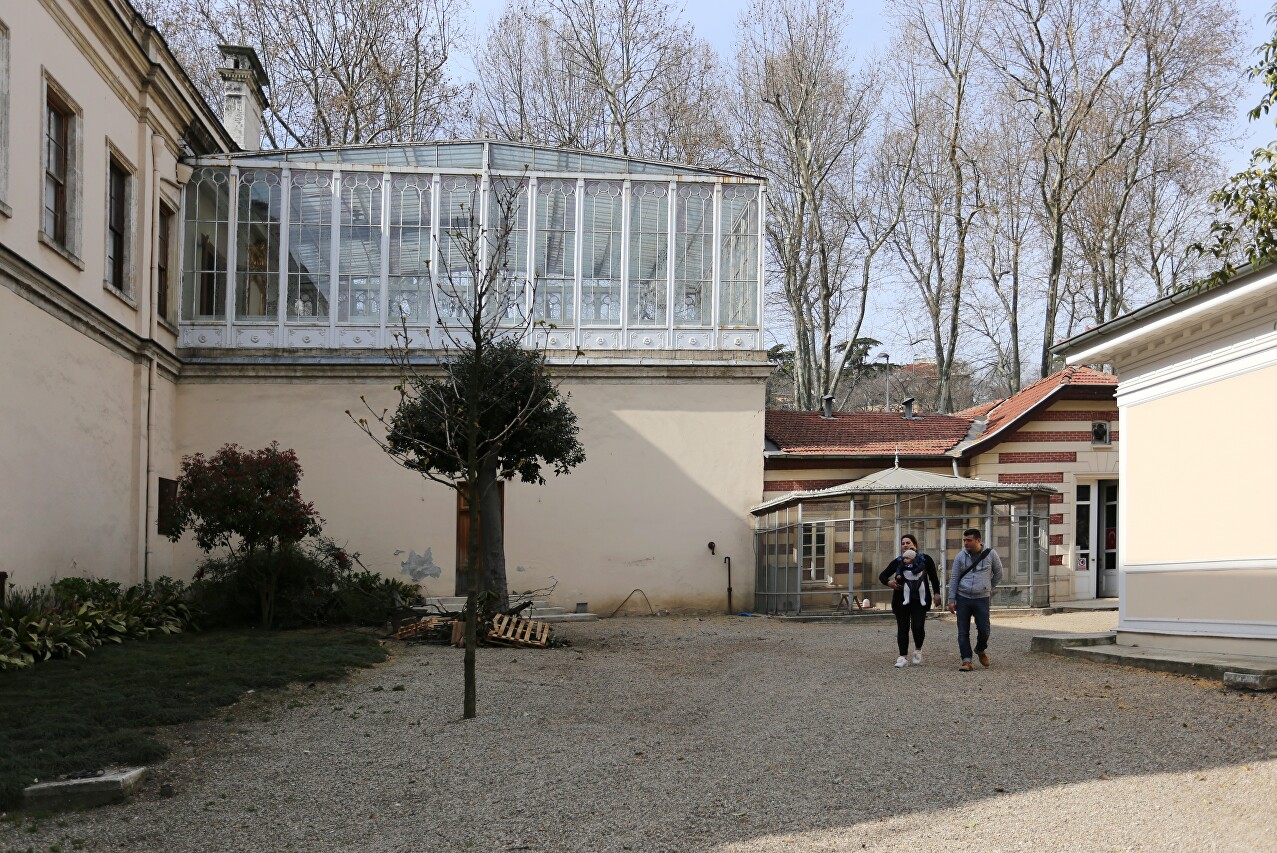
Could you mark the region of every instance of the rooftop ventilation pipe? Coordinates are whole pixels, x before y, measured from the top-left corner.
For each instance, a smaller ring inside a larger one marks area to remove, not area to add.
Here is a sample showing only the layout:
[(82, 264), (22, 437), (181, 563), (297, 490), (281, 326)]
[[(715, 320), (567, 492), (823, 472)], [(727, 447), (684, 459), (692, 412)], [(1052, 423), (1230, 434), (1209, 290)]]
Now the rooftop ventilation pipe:
[(903, 410), (904, 410), (903, 418), (906, 420), (912, 420), (916, 419), (913, 410), (915, 400), (911, 396), (902, 401)]
[(834, 416), (834, 396), (830, 395), (823, 396), (823, 408), (822, 417), (826, 419), (832, 419)]

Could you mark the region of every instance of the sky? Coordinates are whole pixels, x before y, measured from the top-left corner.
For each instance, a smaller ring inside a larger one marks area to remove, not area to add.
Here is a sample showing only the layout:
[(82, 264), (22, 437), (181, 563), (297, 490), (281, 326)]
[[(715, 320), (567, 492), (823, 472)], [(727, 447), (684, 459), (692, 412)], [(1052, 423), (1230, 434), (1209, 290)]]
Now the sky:
[[(749, 6), (748, 0), (688, 0), (684, 14), (700, 35), (711, 43), (722, 56), (731, 57), (739, 17)], [(879, 0), (849, 0), (850, 22), (846, 36), (847, 45), (858, 59), (885, 50), (889, 41), (889, 25), (883, 14), (884, 3)], [(1251, 150), (1272, 141), (1277, 134), (1271, 121), (1247, 122), (1245, 114), (1259, 99), (1263, 88), (1253, 83), (1237, 108), (1237, 132), (1245, 138), (1237, 147), (1230, 165), (1235, 172), (1247, 164)], [(1272, 32), (1264, 17), (1273, 7), (1274, 0), (1236, 0), (1235, 5), (1248, 28), (1247, 53), (1266, 40)], [(507, 0), (470, 0), (473, 31), (477, 40), (486, 32), (490, 21), (499, 15)], [(474, 73), (468, 60), (462, 59), (458, 69), (464, 74)]]
[[(911, 323), (899, 294), (880, 288), (871, 296), (863, 334), (881, 340), (893, 363), (908, 363), (916, 357), (931, 355), (931, 340), (919, 341), (909, 330)], [(688, 0), (684, 14), (698, 32), (725, 58), (732, 57), (739, 17), (750, 5), (749, 0)], [(847, 0), (850, 20), (845, 36), (848, 47), (857, 61), (886, 51), (890, 40), (889, 23), (883, 13), (885, 3), (880, 0)], [(1268, 144), (1277, 137), (1272, 117), (1254, 122), (1247, 122), (1246, 112), (1258, 102), (1262, 92), (1260, 84), (1252, 83), (1236, 106), (1235, 135), (1240, 137), (1228, 162), (1230, 173), (1247, 167), (1252, 149)], [(1236, 0), (1235, 4), (1246, 28), (1244, 61), (1250, 65), (1255, 48), (1271, 36), (1272, 28), (1264, 20), (1276, 0)], [(490, 23), (504, 8), (506, 0), (469, 0), (471, 7), (471, 25), (475, 43), (487, 32)], [(770, 316), (770, 311), (765, 323), (767, 343), (788, 342), (791, 336), (782, 318)], [(456, 69), (462, 76), (474, 77), (473, 66), (467, 58), (459, 58)], [(1036, 359), (1036, 344), (1030, 335), (1025, 344), (1025, 359)]]

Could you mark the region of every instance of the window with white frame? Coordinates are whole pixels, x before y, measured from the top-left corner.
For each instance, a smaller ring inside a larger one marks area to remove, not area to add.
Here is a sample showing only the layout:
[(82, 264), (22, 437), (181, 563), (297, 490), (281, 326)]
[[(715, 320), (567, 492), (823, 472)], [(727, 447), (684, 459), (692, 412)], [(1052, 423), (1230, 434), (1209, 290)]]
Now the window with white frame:
[(583, 273), (580, 310), (582, 325), (597, 326), (618, 326), (621, 321), (621, 253), (623, 234), (622, 185), (616, 181), (587, 182), (585, 189), (582, 238), (583, 244)]
[(802, 531), (802, 569), (804, 581), (826, 581), (829, 577), (828, 567), (827, 524), (822, 523), (804, 523)]
[(289, 320), (305, 322), (328, 322), (329, 291), (332, 230), (332, 172), (316, 170), (298, 170), (292, 172), (289, 184), (289, 222), (287, 267), (288, 289), (287, 316)]
[(202, 168), (195, 170), (185, 189), (184, 280), (182, 291), (182, 317), (191, 321), (205, 321), (225, 318), (230, 212), (230, 175), (225, 169)]
[(712, 320), (713, 248), (713, 186), (708, 184), (685, 184), (678, 188), (675, 221), (675, 280), (673, 309), (675, 325), (681, 327), (708, 327)]
[(471, 176), (447, 176), (442, 179), (440, 198), (440, 254), (437, 280), (439, 317), (442, 322), (463, 322), (473, 299), (473, 278), (479, 264), (480, 230), (478, 202), (480, 194), (478, 184)]
[(485, 227), (485, 236), (489, 243), (488, 251), (500, 254), (495, 260), (497, 280), (495, 293), (491, 294), (485, 309), (499, 314), (499, 322), (511, 325), (521, 325), (527, 317), (528, 261), (529, 188), (525, 181), (516, 178), (494, 177), (491, 182), (488, 194), (489, 212)]
[(648, 326), (665, 327), (667, 320), (668, 261), (669, 227), (669, 198), (668, 185), (661, 183), (634, 183), (631, 192), (629, 236), (629, 324), (633, 326)]
[(282, 190), (279, 172), (271, 170), (246, 170), (240, 172), (237, 190), (236, 269), (235, 289), (235, 319), (249, 321), (276, 321), (278, 314), (279, 271), (282, 207)]
[(752, 327), (757, 325), (759, 236), (758, 186), (749, 185), (728, 185), (723, 188), (722, 211), (720, 325), (730, 327)]
[(340, 210), (338, 321), (343, 322), (377, 324), (380, 314), (381, 237), (382, 227), (382, 177), (380, 173), (350, 172), (341, 175)]
[(535, 299), (537, 319), (552, 323), (573, 323), (575, 301), (574, 290), (576, 263), (576, 180), (544, 180), (538, 183), (536, 195), (537, 218), (536, 223), (536, 289)]
[(427, 322), (431, 286), (430, 245), (432, 210), (432, 176), (427, 174), (397, 174), (392, 177), (390, 191), (389, 313), (388, 322), (392, 325), (419, 324)]

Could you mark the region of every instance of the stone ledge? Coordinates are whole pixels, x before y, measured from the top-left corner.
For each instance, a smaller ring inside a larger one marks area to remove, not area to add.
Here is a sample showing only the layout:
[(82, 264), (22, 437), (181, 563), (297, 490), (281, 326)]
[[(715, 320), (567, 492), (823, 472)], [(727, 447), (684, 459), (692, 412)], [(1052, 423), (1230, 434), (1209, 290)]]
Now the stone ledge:
[(1224, 673), (1223, 680), (1225, 686), (1232, 689), (1260, 692), (1277, 691), (1277, 674), (1260, 675), (1258, 674), (1229, 671)]
[(1072, 633), (1064, 632), (1035, 635), (1031, 641), (1031, 650), (1037, 652), (1061, 654), (1066, 648), (1106, 645), (1115, 644), (1116, 634), (1111, 632), (1079, 633)]
[(1063, 649), (1062, 654), (1088, 659), (1096, 662), (1136, 667), (1149, 670), (1223, 681), (1231, 673), (1237, 682), (1239, 676), (1253, 676), (1256, 684), (1270, 683), (1266, 679), (1277, 680), (1277, 658), (1201, 653), (1169, 649), (1115, 645), (1100, 646), (1076, 646)]
[(145, 767), (109, 769), (103, 775), (86, 778), (60, 780), (35, 784), (24, 789), (24, 807), (30, 810), (48, 812), (89, 808), (123, 801), (129, 798), (149, 775), (150, 771)]

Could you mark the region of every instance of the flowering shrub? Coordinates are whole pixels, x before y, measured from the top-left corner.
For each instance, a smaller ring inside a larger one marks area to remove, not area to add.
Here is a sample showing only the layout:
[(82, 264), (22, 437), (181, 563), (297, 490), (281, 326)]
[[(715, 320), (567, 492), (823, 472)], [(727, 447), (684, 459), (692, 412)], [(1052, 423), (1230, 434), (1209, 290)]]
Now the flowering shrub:
[(194, 534), (198, 546), (207, 553), (220, 546), (229, 549), (230, 555), (224, 566), (242, 577), (256, 594), (261, 627), (273, 626), (275, 600), (281, 574), (300, 541), (321, 534), (322, 521), (312, 504), (303, 500), (298, 486), (303, 472), (295, 452), (274, 444), (259, 450), (244, 450), (230, 443), (209, 458), (197, 453), (183, 458), (174, 511), (174, 522), (170, 538), (176, 542), (188, 529)]

